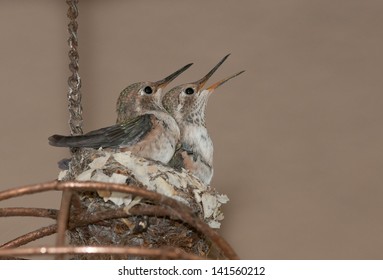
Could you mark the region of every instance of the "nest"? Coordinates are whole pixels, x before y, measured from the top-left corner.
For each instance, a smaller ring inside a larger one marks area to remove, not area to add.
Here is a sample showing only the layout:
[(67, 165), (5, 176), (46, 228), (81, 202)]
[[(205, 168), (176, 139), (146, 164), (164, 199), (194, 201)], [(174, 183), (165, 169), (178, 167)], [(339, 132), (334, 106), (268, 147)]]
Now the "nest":
[[(228, 201), (227, 196), (219, 194), (212, 188), (203, 184), (195, 177), (184, 170), (180, 172), (156, 162), (137, 157), (128, 152), (105, 150), (83, 149), (74, 156), (70, 164), (70, 169), (60, 173), (59, 180), (93, 181), (133, 185), (139, 188), (155, 192), (174, 199), (190, 208), (192, 213), (213, 228), (219, 228), (223, 215), (220, 206)], [(152, 201), (135, 195), (110, 191), (99, 191), (97, 192), (80, 192), (80, 207), (88, 214), (117, 210), (123, 207), (123, 211), (131, 215), (127, 218), (111, 219), (100, 223), (78, 228), (69, 231), (70, 244), (78, 246), (85, 245), (118, 245), (147, 248), (156, 248), (167, 247), (180, 248), (185, 251), (205, 258), (210, 251), (211, 243), (203, 235), (181, 220), (170, 217), (164, 213), (152, 213), (152, 217), (144, 214), (134, 215), (129, 211), (133, 208), (138, 209), (149, 209), (155, 205)], [(119, 256), (126, 259), (128, 256)], [(83, 258), (87, 256), (79, 256)]]
[[(69, 255), (75, 259), (174, 259), (239, 258), (230, 246), (214, 229), (219, 227), (223, 217), (221, 206), (228, 201), (227, 196), (220, 194), (214, 189), (201, 183), (198, 179), (184, 170), (180, 172), (160, 163), (136, 157), (128, 152), (105, 150), (83, 149), (75, 152), (67, 170), (61, 172), (58, 181), (23, 187), (0, 192), (0, 200), (27, 194), (52, 190), (64, 191), (60, 210), (48, 209), (8, 208), (0, 209), (0, 216), (36, 216), (56, 219), (57, 223), (21, 236), (0, 246), (0, 257), (39, 254), (55, 254), (61, 258)], [(57, 246), (41, 248), (16, 248), (39, 238), (58, 232)], [(65, 247), (66, 235), (71, 246)]]

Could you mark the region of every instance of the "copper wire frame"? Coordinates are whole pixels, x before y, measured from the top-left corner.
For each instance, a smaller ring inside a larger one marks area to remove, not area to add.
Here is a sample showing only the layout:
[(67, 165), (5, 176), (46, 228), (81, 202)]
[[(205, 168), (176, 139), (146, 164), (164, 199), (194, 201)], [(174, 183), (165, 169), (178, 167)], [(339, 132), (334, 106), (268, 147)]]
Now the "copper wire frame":
[[(15, 259), (19, 256), (44, 255), (55, 255), (57, 259), (63, 259), (67, 256), (76, 254), (113, 255), (126, 255), (140, 257), (149, 257), (157, 259), (201, 259), (201, 257), (186, 252), (179, 248), (166, 247), (153, 249), (149, 248), (118, 246), (65, 246), (65, 233), (67, 229), (73, 229), (105, 220), (128, 217), (132, 215), (142, 215), (164, 217), (177, 220), (181, 220), (208, 238), (221, 253), (224, 258), (235, 259), (239, 258), (228, 242), (193, 213), (190, 208), (174, 199), (166, 196), (131, 185), (86, 181), (88, 182), (68, 181), (64, 182), (56, 180), (49, 182), (18, 187), (0, 192), (0, 201), (15, 198), (20, 196), (52, 191), (62, 191), (63, 193), (60, 209), (28, 208), (15, 207), (9, 208), (0, 208), (0, 217), (42, 217), (57, 220), (54, 224), (40, 228), (25, 234), (5, 243), (0, 246), (0, 258), (8, 258)], [(84, 214), (79, 208), (77, 191), (112, 191), (130, 194), (144, 198), (151, 201), (154, 205), (137, 205), (126, 211), (122, 207), (115, 210), (102, 211), (98, 213)], [(38, 239), (57, 233), (56, 246), (48, 247), (19, 248)]]

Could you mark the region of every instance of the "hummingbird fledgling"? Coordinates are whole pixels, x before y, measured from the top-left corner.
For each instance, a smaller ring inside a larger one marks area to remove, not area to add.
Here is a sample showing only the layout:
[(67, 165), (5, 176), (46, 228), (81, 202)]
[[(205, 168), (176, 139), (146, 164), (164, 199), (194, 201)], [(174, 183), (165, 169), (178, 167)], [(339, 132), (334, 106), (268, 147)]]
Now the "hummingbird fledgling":
[(117, 114), (118, 112), (117, 124), (92, 131), (83, 135), (75, 136), (70, 136), (54, 135), (49, 138), (49, 145), (60, 147), (81, 148), (113, 148), (122, 151), (131, 151), (133, 155), (161, 162), (165, 164), (170, 160), (174, 153), (178, 141), (180, 137), (180, 132), (176, 121), (165, 110), (161, 102), (162, 92), (163, 88), (193, 64), (191, 62), (162, 80), (155, 82), (143, 82), (135, 83), (125, 88), (120, 94), (117, 104)]
[(193, 83), (183, 84), (172, 89), (165, 94), (162, 101), (165, 108), (175, 119), (180, 129), (181, 135), (181, 140), (175, 153), (168, 165), (178, 170), (184, 168), (200, 179), (206, 185), (210, 184), (213, 174), (213, 144), (206, 128), (205, 119), (205, 112), (209, 96), (214, 92), (214, 90), (229, 80), (243, 73), (244, 71), (239, 72), (216, 83), (205, 89), (201, 89), (207, 81), (218, 68), (226, 59), (227, 55), (205, 76), (201, 79)]

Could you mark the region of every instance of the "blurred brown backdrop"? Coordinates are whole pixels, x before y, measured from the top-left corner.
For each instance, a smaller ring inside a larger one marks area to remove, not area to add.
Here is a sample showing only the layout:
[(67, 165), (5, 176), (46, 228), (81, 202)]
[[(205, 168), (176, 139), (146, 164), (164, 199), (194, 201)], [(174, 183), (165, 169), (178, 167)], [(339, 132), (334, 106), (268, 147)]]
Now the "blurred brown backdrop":
[[(245, 68), (246, 73), (224, 85), (211, 99), (208, 108), (208, 124), (215, 146), (215, 174), (213, 185), (232, 199), (224, 210), (226, 215), (221, 232), (244, 259), (383, 259), (383, 187), (383, 133), (382, 129), (383, 107), (383, 35), (383, 2), (379, 0), (310, 0), (277, 0), (269, 1), (253, 0), (227, 1), (211, 0), (175, 1), (81, 0), (79, 7), (80, 72), (83, 82), (84, 131), (115, 123), (115, 101), (121, 89), (132, 82), (158, 79), (190, 61), (196, 64), (171, 85), (197, 80), (227, 53), (233, 54), (213, 77), (211, 83)], [(66, 99), (68, 70), (66, 1), (34, 0), (0, 0), (0, 132), (0, 189), (55, 179), (58, 173), (56, 161), (70, 154), (64, 149), (49, 147), (47, 137), (54, 133), (68, 133)], [(48, 221), (34, 219), (12, 219), (0, 219), (0, 243)], [(17, 205), (51, 207), (59, 207), (59, 194), (51, 194), (0, 202), (0, 206)]]

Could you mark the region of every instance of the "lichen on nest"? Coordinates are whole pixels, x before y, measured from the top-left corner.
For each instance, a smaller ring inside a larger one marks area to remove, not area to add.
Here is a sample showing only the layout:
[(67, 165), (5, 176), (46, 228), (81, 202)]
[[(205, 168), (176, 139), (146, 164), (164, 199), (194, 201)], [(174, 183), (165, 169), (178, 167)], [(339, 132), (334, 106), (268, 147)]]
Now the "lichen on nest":
[[(205, 185), (197, 178), (184, 169), (180, 172), (162, 164), (157, 162), (134, 156), (129, 152), (114, 151), (101, 148), (97, 150), (91, 149), (82, 149), (80, 153), (72, 159), (69, 170), (62, 171), (59, 176), (59, 180), (95, 181), (125, 184), (133, 184), (151, 191), (173, 198), (189, 207), (212, 228), (220, 228), (220, 222), (224, 217), (220, 207), (229, 200), (227, 196), (223, 194), (219, 194), (214, 188)], [(99, 191), (98, 195), (103, 198), (104, 202), (110, 202), (118, 206), (124, 206), (127, 212), (131, 207), (144, 202), (138, 197), (133, 197), (129, 194), (112, 192)]]

